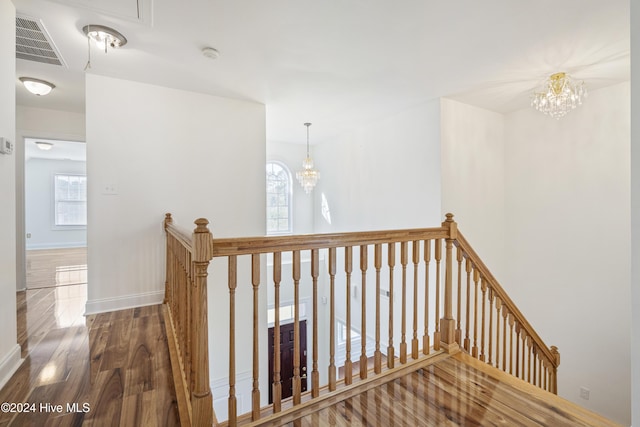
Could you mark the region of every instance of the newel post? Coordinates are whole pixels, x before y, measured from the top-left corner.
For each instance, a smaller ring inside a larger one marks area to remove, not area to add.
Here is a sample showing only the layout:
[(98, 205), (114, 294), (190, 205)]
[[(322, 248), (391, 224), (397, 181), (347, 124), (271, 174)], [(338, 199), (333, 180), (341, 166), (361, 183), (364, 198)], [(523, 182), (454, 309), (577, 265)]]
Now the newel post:
[(207, 281), (209, 261), (212, 257), (212, 235), (207, 227), (208, 221), (203, 218), (195, 220), (196, 227), (193, 233), (193, 261), (195, 269), (195, 276), (191, 293), (192, 308), (191, 341), (193, 348), (191, 353), (193, 374), (195, 378), (191, 399), (192, 403), (192, 418), (194, 426), (211, 426), (213, 422), (213, 408), (209, 377), (208, 334), (207, 291)]
[(171, 213), (166, 213), (165, 218), (163, 222), (163, 228), (165, 232), (165, 236), (166, 240), (165, 244), (166, 250), (165, 280), (165, 294), (163, 304), (167, 304), (169, 301), (169, 288), (170, 278), (172, 273), (171, 268), (171, 262), (169, 240), (167, 237), (167, 230), (169, 226), (173, 221)]
[(452, 292), (453, 288), (453, 243), (457, 236), (457, 224), (453, 219), (454, 214), (446, 213), (446, 219), (441, 225), (448, 229), (448, 236), (445, 240), (446, 255), (444, 301), (444, 317), (440, 319), (441, 341), (445, 346), (449, 346), (455, 343), (455, 321), (453, 317), (453, 296)]

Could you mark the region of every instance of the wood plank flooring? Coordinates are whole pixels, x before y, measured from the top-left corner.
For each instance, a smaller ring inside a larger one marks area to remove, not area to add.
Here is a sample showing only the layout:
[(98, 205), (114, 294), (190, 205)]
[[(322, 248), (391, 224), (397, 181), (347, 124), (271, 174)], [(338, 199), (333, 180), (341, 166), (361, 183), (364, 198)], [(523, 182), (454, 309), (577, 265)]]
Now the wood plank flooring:
[(87, 284), (87, 247), (80, 248), (72, 248), (29, 250), (26, 253), (27, 272), (26, 277), (26, 285), (27, 289), (31, 289), (55, 286), (60, 286), (82, 284)]
[(285, 425), (302, 426), (439, 426), (616, 426), (618, 425), (569, 402), (514, 379), (504, 381), (499, 370), (494, 373), (462, 355), (450, 357), (383, 385), (367, 391)]
[(24, 361), (16, 373), (0, 392), (0, 402), (27, 403), (30, 412), (14, 413), (0, 412), (0, 427), (11, 426), (178, 426), (179, 422), (161, 306), (150, 306), (84, 317), (83, 313), (86, 300), (86, 285), (69, 285), (18, 292), (18, 337)]

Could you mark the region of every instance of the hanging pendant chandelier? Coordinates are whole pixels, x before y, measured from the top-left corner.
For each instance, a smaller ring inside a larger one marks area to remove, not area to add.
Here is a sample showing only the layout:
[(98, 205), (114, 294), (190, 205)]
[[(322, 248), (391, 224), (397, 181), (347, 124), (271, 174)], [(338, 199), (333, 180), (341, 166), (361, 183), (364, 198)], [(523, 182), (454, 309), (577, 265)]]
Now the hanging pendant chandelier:
[(587, 96), (587, 92), (584, 82), (575, 83), (566, 73), (560, 72), (552, 75), (546, 80), (545, 85), (541, 90), (533, 93), (531, 103), (532, 107), (545, 114), (557, 119), (563, 117), (569, 112), (582, 104), (582, 100)]
[(311, 123), (303, 123), (307, 128), (307, 152), (306, 157), (302, 163), (303, 169), (296, 172), (296, 177), (299, 182), (303, 188), (306, 194), (308, 194), (312, 191), (320, 177), (320, 174), (318, 170), (314, 168), (313, 161), (310, 156), (309, 147), (309, 128), (311, 125)]

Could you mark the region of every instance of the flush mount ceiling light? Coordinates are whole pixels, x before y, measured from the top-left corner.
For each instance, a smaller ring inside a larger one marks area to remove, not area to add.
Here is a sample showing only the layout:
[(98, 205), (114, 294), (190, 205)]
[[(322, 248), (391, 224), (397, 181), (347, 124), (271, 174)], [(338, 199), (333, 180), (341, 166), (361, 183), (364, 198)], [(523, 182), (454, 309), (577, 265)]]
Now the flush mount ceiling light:
[(202, 50), (202, 55), (210, 59), (216, 59), (220, 56), (219, 51), (214, 48), (210, 47), (204, 47)]
[(29, 77), (20, 77), (19, 79), (23, 84), (28, 91), (38, 96), (43, 96), (49, 94), (54, 87), (55, 89), (55, 85), (49, 82), (42, 80)]
[(545, 82), (544, 87), (533, 93), (531, 103), (532, 107), (545, 114), (557, 119), (563, 117), (569, 112), (582, 104), (582, 100), (587, 96), (587, 92), (584, 82), (575, 83), (570, 76), (563, 72), (552, 74)]
[(320, 177), (319, 171), (313, 167), (313, 161), (310, 156), (309, 147), (309, 128), (311, 125), (311, 123), (303, 123), (307, 128), (307, 153), (306, 157), (303, 162), (303, 170), (296, 172), (296, 177), (299, 182), (303, 188), (306, 194), (308, 194), (312, 191)]
[(83, 27), (83, 31), (87, 37), (95, 42), (98, 47), (106, 52), (108, 47), (115, 48), (122, 47), (127, 43), (127, 39), (119, 32), (109, 27), (101, 25), (95, 25), (91, 24)]
[(47, 151), (51, 149), (53, 147), (53, 143), (45, 142), (41, 141), (37, 141), (36, 143), (35, 141), (36, 146), (41, 150)]

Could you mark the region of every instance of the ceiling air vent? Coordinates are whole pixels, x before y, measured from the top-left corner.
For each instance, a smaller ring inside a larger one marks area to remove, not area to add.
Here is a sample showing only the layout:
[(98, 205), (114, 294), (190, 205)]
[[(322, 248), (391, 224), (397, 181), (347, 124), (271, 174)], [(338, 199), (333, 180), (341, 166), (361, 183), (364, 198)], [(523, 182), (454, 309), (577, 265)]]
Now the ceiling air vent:
[(60, 55), (41, 21), (36, 19), (24, 16), (16, 16), (16, 58), (55, 65), (67, 66)]

